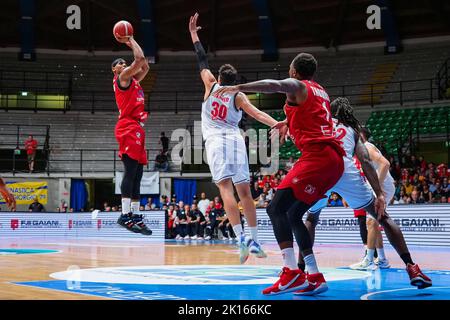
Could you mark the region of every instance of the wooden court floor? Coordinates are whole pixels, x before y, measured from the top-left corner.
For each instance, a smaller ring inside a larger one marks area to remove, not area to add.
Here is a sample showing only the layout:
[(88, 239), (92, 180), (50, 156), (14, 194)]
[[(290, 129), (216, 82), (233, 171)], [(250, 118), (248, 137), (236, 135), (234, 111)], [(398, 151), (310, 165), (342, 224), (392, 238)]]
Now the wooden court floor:
[[(57, 250), (57, 253), (35, 254), (0, 254), (0, 299), (6, 300), (25, 299), (47, 299), (52, 300), (69, 299), (103, 299), (105, 298), (20, 285), (14, 283), (19, 282), (52, 280), (50, 274), (63, 271), (73, 267), (82, 269), (110, 267), (124, 267), (186, 265), (239, 265), (237, 247), (231, 243), (213, 243), (204, 241), (168, 242), (116, 240), (45, 238), (33, 239), (0, 239), (0, 249), (44, 249)], [(338, 267), (347, 266), (360, 260), (362, 256), (362, 247), (353, 245), (318, 245), (314, 248), (320, 267)], [(422, 269), (448, 270), (450, 265), (450, 250), (445, 248), (429, 250), (423, 247), (412, 247), (411, 252), (414, 260), (421, 265)], [(246, 265), (281, 266), (281, 259), (275, 243), (263, 244), (269, 257), (265, 259), (258, 259), (251, 257)], [(403, 264), (392, 248), (386, 248), (386, 253), (393, 267), (403, 268)]]

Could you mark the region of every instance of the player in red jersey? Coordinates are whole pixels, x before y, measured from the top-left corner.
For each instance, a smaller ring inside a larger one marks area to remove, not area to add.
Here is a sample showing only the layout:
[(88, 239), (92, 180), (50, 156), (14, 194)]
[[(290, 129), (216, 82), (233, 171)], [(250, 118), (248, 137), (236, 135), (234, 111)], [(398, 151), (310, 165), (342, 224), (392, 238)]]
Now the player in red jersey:
[(282, 80), (263, 80), (219, 89), (215, 95), (238, 92), (281, 93), (286, 93), (286, 103), (284, 107), (287, 119), (273, 128), (280, 130), (282, 140), (288, 130), (297, 148), (301, 151), (302, 155), (278, 187), (277, 191), (267, 210), (273, 226), (275, 236), (282, 252), (284, 264), (279, 280), (272, 286), (264, 290), (263, 294), (275, 294), (300, 290), (308, 287), (307, 275), (298, 268), (293, 246), (293, 232), (309, 271), (320, 276), (312, 249), (311, 238), (302, 220), (303, 215), (314, 203), (323, 198), (325, 193), (339, 181), (344, 169), (343, 160), (345, 153), (334, 134), (334, 125), (332, 121), (330, 110), (330, 99), (323, 87), (311, 80), (317, 68), (317, 61), (311, 54), (301, 53), (295, 57), (290, 66), (289, 73), (290, 78)]
[(149, 65), (139, 44), (135, 41), (133, 37), (130, 37), (126, 43), (132, 50), (134, 55), (134, 62), (128, 67), (126, 61), (121, 58), (114, 60), (112, 64), (112, 70), (114, 74), (113, 86), (117, 105), (119, 110), (119, 119), (115, 128), (115, 135), (119, 145), (119, 154), (124, 166), (124, 174), (121, 186), (122, 204), (122, 213), (118, 220), (118, 224), (133, 232), (147, 235), (151, 235), (152, 231), (143, 223), (143, 216), (138, 214), (140, 202), (140, 185), (143, 173), (143, 166), (147, 164), (147, 156), (145, 148), (145, 132), (143, 128), (144, 123), (147, 119), (148, 115), (144, 110), (144, 93), (139, 82), (145, 77), (149, 70)]
[(6, 185), (2, 178), (0, 178), (0, 194), (4, 200), (6, 204), (10, 209), (11, 211), (15, 211), (16, 209), (16, 202), (14, 196), (6, 186)]

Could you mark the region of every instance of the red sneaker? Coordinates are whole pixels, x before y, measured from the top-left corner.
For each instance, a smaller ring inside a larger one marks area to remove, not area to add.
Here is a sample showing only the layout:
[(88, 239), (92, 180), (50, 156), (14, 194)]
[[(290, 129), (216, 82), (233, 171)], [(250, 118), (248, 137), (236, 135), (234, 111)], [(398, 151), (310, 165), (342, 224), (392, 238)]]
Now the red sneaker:
[(305, 289), (297, 290), (299, 291), (294, 292), (294, 295), (313, 295), (318, 294), (324, 292), (328, 290), (328, 287), (322, 273), (316, 273), (314, 274), (306, 274), (306, 278), (309, 284)]
[(406, 269), (410, 278), (410, 281), (411, 285), (419, 287), (417, 288), (419, 289), (423, 289), (432, 286), (432, 280), (429, 278), (424, 274), (422, 272), (417, 264), (408, 264)]
[(296, 270), (292, 270), (284, 266), (281, 272), (279, 280), (271, 286), (263, 290), (263, 295), (274, 295), (291, 292), (303, 289), (308, 287), (308, 282), (306, 279), (306, 274), (302, 271), (298, 269)]

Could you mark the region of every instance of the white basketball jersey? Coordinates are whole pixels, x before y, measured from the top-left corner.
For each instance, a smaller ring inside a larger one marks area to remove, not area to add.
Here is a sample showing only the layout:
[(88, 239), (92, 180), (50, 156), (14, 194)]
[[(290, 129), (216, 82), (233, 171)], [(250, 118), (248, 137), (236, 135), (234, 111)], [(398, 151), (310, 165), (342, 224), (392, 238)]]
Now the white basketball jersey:
[(338, 119), (333, 119), (335, 126), (335, 135), (336, 139), (340, 141), (345, 152), (344, 163), (344, 172), (354, 171), (357, 170), (354, 164), (353, 156), (355, 151), (356, 143), (356, 134), (353, 128), (346, 126), (342, 123), (338, 123)]
[(212, 87), (210, 95), (202, 105), (202, 135), (205, 140), (209, 137), (214, 135), (233, 134), (241, 134), (238, 125), (242, 117), (242, 111), (237, 109), (235, 105), (235, 98), (236, 94), (231, 95), (227, 94), (217, 97), (213, 95), (221, 86), (216, 83)]
[[(388, 170), (386, 177), (384, 181), (380, 181), (380, 182), (383, 186), (383, 188), (384, 190), (392, 188), (394, 184), (394, 180), (389, 171)], [(369, 142), (365, 142), (366, 147), (367, 146), (372, 146), (379, 154), (383, 154), (381, 152), (376, 146)], [(373, 166), (377, 171), (377, 173), (379, 168), (378, 164), (372, 161), (371, 162)]]

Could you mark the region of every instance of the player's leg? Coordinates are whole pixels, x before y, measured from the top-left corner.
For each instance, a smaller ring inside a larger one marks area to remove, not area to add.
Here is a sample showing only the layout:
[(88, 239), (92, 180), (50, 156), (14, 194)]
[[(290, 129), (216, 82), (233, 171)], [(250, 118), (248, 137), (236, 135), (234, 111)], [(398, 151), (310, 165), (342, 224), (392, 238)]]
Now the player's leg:
[(131, 197), (131, 203), (130, 207), (133, 214), (133, 219), (136, 224), (141, 228), (140, 233), (147, 235), (151, 235), (152, 231), (147, 227), (143, 221), (143, 215), (139, 214), (140, 200), (140, 188), (141, 182), (143, 175), (143, 164), (138, 164), (135, 175), (133, 185), (133, 191)]
[[(402, 232), (397, 224), (391, 219), (386, 212), (385, 215), (381, 218), (379, 222), (383, 227), (387, 237), (390, 243), (395, 249), (402, 260), (406, 264), (406, 269), (409, 275), (411, 285), (417, 286), (420, 290), (421, 289), (428, 287), (432, 285), (432, 280), (423, 274), (418, 265), (414, 263), (412, 259), (406, 243), (403, 236)], [(377, 217), (376, 212), (374, 206), (374, 202), (364, 209), (373, 217)]]
[(263, 290), (263, 294), (267, 295), (271, 295), (295, 291), (306, 288), (308, 285), (305, 274), (297, 267), (297, 263), (293, 246), (293, 236), (292, 231), (287, 213), (290, 208), (297, 203), (297, 200), (292, 189), (288, 188), (286, 189), (278, 189), (267, 209), (268, 215), (271, 221), (275, 237), (281, 250), (283, 261), (283, 268), (278, 281), (273, 285)]
[(245, 240), (245, 235), (244, 235), (240, 219), (240, 213), (237, 202), (234, 195), (234, 189), (232, 181), (229, 177), (216, 183), (219, 189), (222, 199), (224, 203), (224, 208), (228, 218), (237, 237), (240, 249), (240, 263), (244, 263), (248, 258), (249, 252), (248, 245)]
[(390, 268), (390, 265), (388, 260), (385, 254), (384, 249), (383, 239), (382, 237), (381, 228), (379, 225), (377, 232), (377, 237), (375, 245), (376, 248), (376, 252), (378, 253), (378, 259), (374, 261), (378, 267), (384, 269)]
[[(305, 225), (309, 233), (312, 245), (314, 244), (315, 236), (315, 229), (319, 220), (320, 214), (322, 209), (326, 207), (327, 205), (328, 198), (324, 198), (320, 200), (315, 204), (308, 210), (308, 214), (305, 223)], [(303, 271), (305, 271), (305, 264), (302, 253), (303, 252), (299, 251), (298, 260), (298, 267)]]
[(258, 235), (256, 213), (256, 207), (251, 195), (250, 186), (246, 179), (244, 182), (238, 183), (234, 183), (240, 200), (243, 208), (243, 212), (248, 224), (248, 228), (250, 232), (251, 241), (249, 241), (249, 253), (253, 254), (259, 258), (263, 258), (268, 257), (264, 251), (258, 241)]
[(131, 158), (126, 154), (122, 154), (122, 160), (124, 167), (124, 173), (121, 185), (121, 195), (122, 213), (118, 220), (118, 224), (133, 232), (139, 233), (141, 228), (135, 223), (132, 217), (131, 206), (131, 199), (133, 195), (134, 184), (139, 165), (138, 161)]

